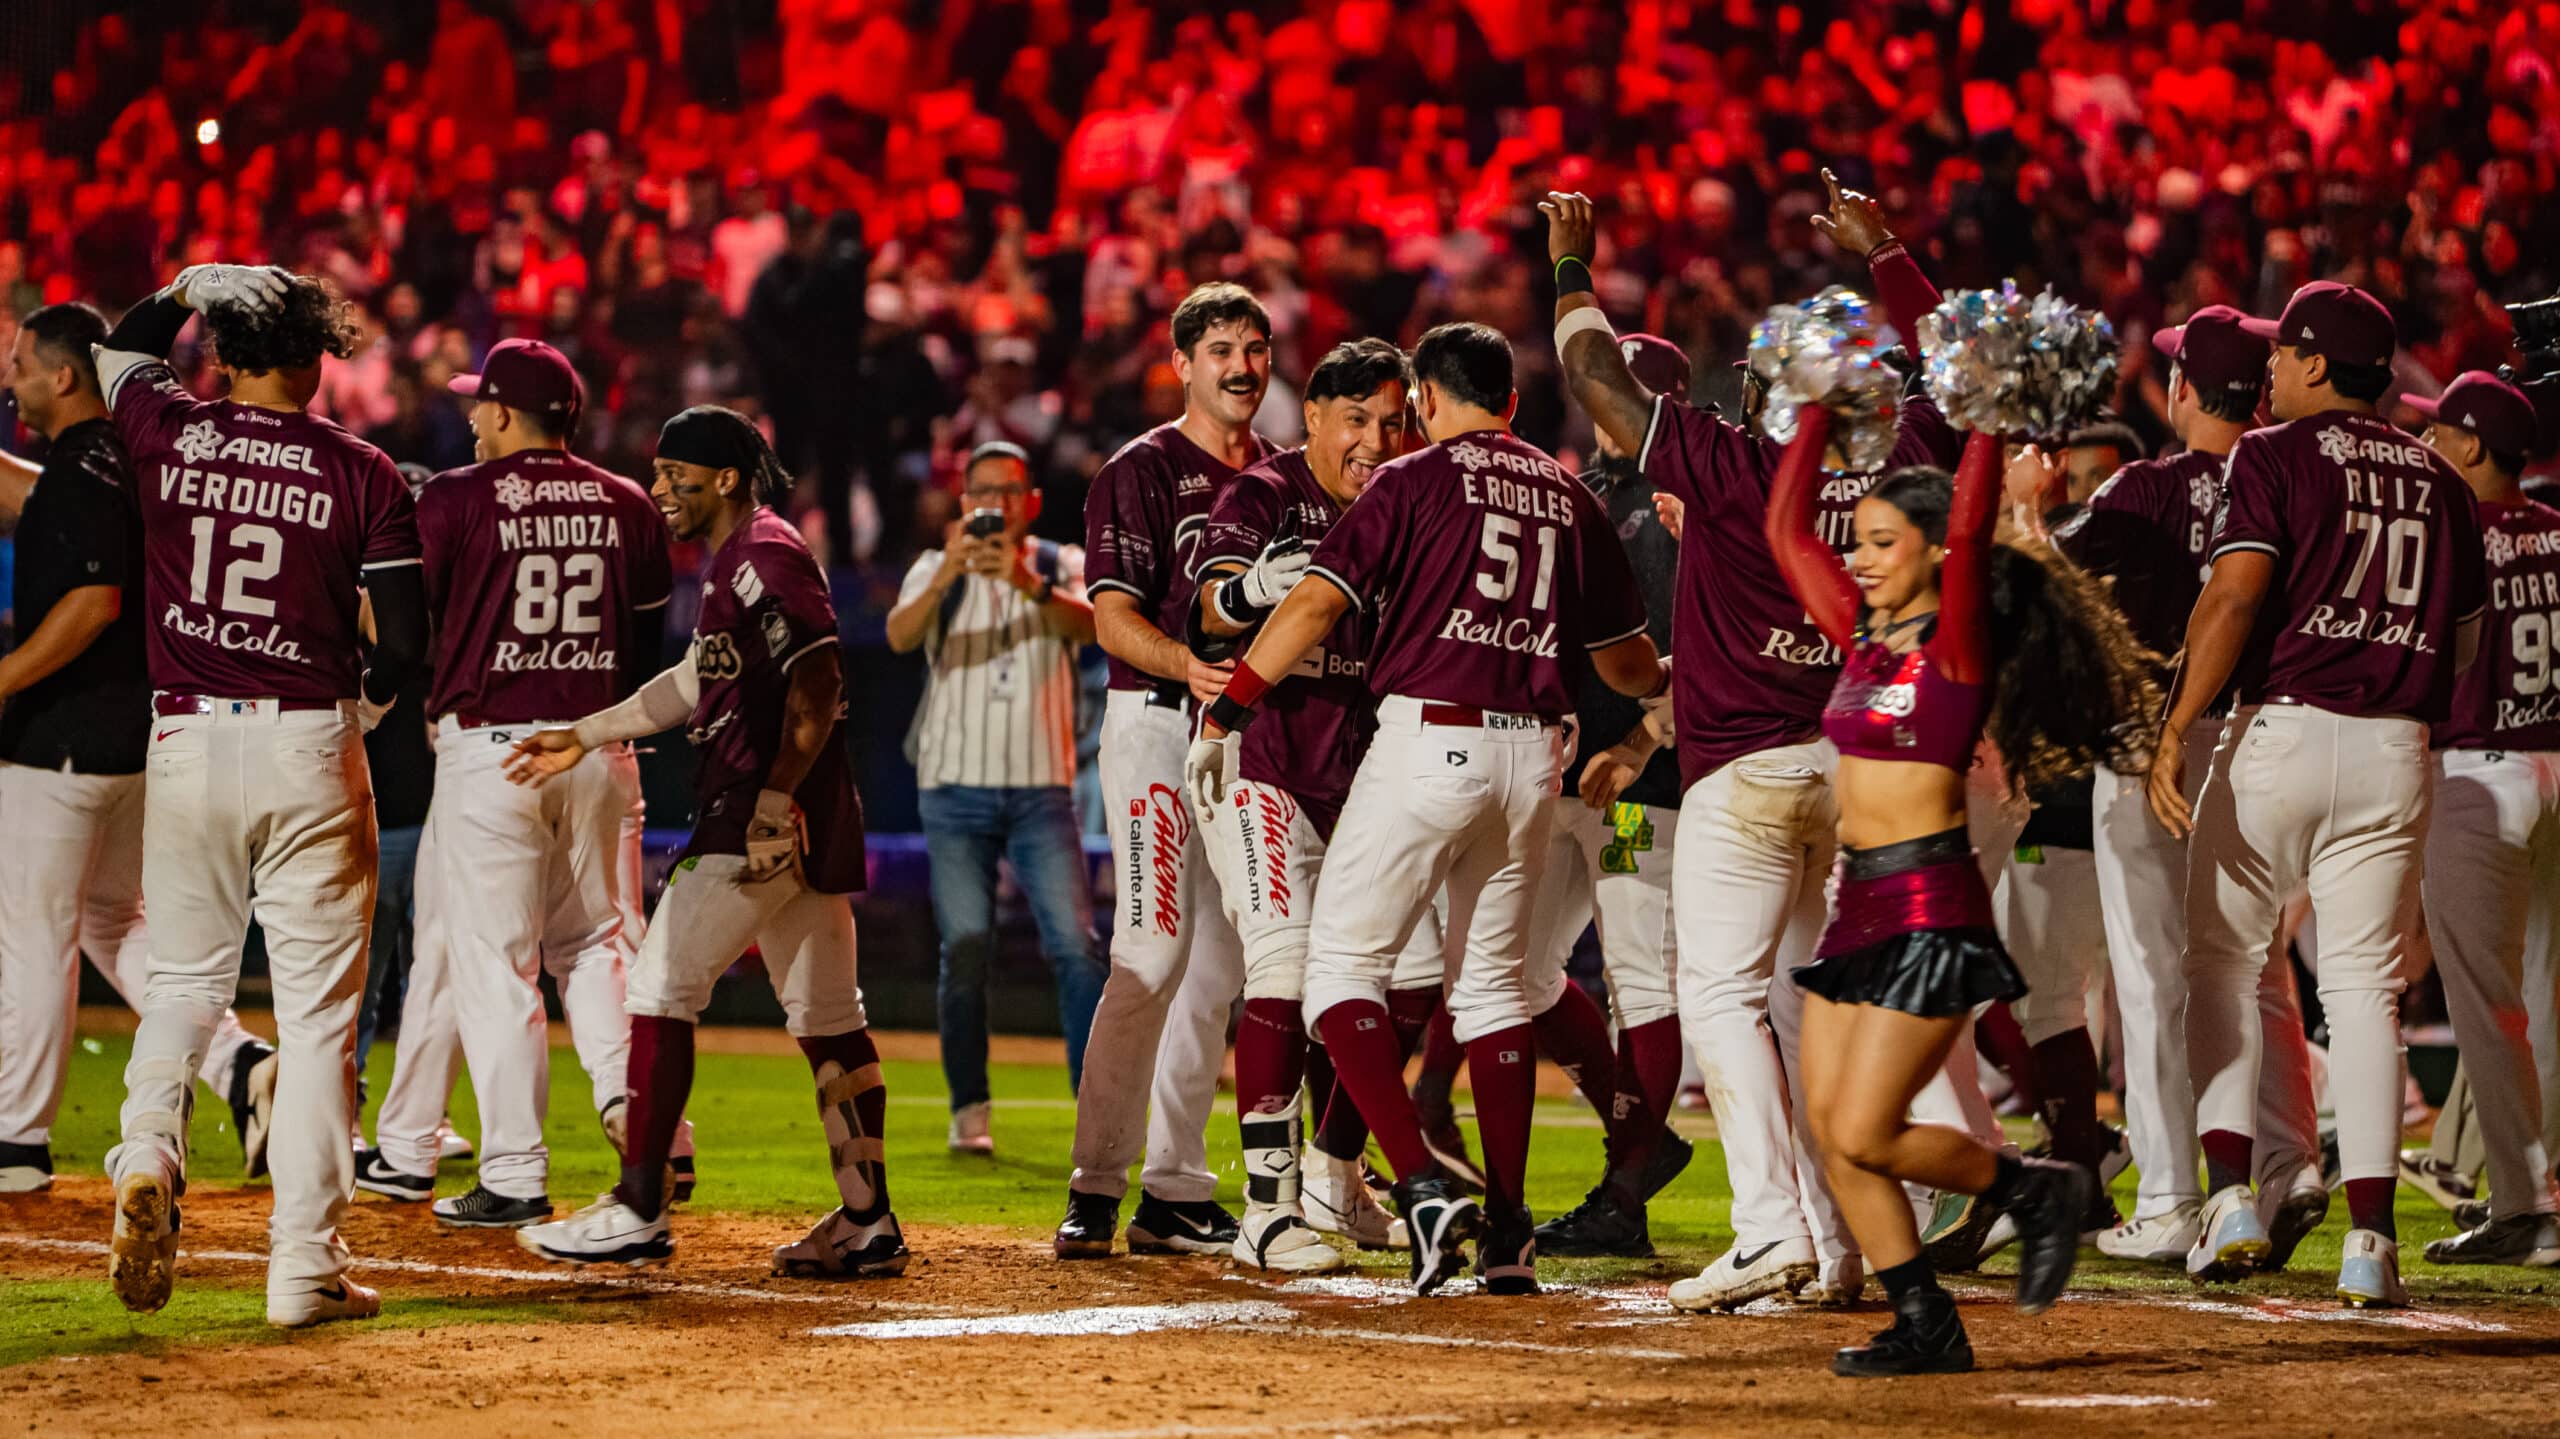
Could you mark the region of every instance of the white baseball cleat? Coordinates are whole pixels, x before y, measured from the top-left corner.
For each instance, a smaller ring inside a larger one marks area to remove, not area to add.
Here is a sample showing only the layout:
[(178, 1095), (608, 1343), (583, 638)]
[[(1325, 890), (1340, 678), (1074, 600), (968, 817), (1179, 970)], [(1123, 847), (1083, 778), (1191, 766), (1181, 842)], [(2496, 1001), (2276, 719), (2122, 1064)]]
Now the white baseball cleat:
[(519, 1245), (539, 1257), (580, 1267), (592, 1264), (622, 1264), (633, 1268), (663, 1264), (672, 1257), (671, 1231), (664, 1214), (645, 1219), (609, 1192), (593, 1204), (561, 1220), (528, 1226), (515, 1231)]
[(440, 1120), (437, 1131), (438, 1157), (440, 1161), (445, 1160), (468, 1161), (476, 1155), (476, 1148), (472, 1141), (456, 1132), (449, 1119)]
[(1250, 1268), (1279, 1273), (1323, 1273), (1341, 1269), (1347, 1261), (1297, 1213), (1280, 1206), (1248, 1205), (1231, 1248), (1235, 1262)]
[(2114, 1258), (2157, 1263), (2181, 1263), (2202, 1238), (2201, 1202), (2190, 1202), (2179, 1205), (2169, 1213), (2145, 1219), (2129, 1220), (2099, 1235), (2094, 1242), (2101, 1254)]
[(819, 1221), (803, 1239), (774, 1249), (773, 1272), (776, 1276), (803, 1278), (857, 1278), (894, 1277), (902, 1274), (910, 1257), (895, 1215), (884, 1208), (876, 1218), (864, 1222), (841, 1207)]
[(984, 1101), (963, 1106), (951, 1114), (946, 1145), (952, 1153), (992, 1156), (996, 1149), (990, 1131), (991, 1106)]
[(2473, 1264), (2544, 1267), (2560, 1264), (2560, 1218), (2546, 1214), (2518, 1214), (2490, 1220), (2454, 1236), (2429, 1242), (2422, 1251), (2427, 1262), (2444, 1265)]
[(378, 1291), (342, 1278), (333, 1286), (288, 1296), (269, 1296), (266, 1322), (275, 1327), (298, 1328), (335, 1320), (369, 1318), (380, 1314), (381, 1302)]
[(1338, 1159), (1311, 1148), (1306, 1151), (1302, 1171), (1301, 1213), (1308, 1226), (1317, 1232), (1338, 1235), (1365, 1250), (1399, 1250), (1411, 1247), (1406, 1222), (1387, 1211), (1367, 1185), (1359, 1159)]
[(2371, 1230), (2352, 1229), (2346, 1237), (2337, 1284), (2338, 1295), (2346, 1305), (2355, 1308), (2407, 1307), (2409, 1297), (2400, 1277), (2397, 1242)]
[(1691, 1312), (1726, 1312), (1765, 1296), (1784, 1292), (1792, 1295), (1818, 1279), (1820, 1266), (1809, 1238), (1798, 1237), (1764, 1244), (1748, 1252), (1738, 1243), (1692, 1278), (1673, 1282), (1667, 1295), (1674, 1307)]
[(2237, 1279), (2262, 1266), (2271, 1251), (2271, 1242), (2256, 1207), (2254, 1195), (2246, 1185), (2230, 1185), (2212, 1195), (2205, 1203), (2200, 1216), (2199, 1240), (2187, 1255), (2186, 1266), (2190, 1276), (2202, 1280)]
[(1857, 1304), (1862, 1298), (1866, 1280), (1862, 1255), (1854, 1253), (1820, 1261), (1816, 1281), (1790, 1296), (1797, 1302), (1825, 1307), (1845, 1307)]
[(180, 1218), (176, 1200), (181, 1185), (172, 1175), (141, 1166), (118, 1181), (109, 1262), (110, 1285), (128, 1310), (140, 1313), (156, 1312), (167, 1304), (174, 1286), (174, 1267)]

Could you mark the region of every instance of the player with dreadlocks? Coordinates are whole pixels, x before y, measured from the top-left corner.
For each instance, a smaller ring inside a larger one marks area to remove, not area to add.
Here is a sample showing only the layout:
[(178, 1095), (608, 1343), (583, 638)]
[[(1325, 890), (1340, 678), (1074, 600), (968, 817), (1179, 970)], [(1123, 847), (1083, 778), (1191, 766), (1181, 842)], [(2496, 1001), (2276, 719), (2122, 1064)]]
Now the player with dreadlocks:
[(740, 413), (699, 405), (669, 419), (657, 442), (652, 495), (675, 540), (700, 542), (707, 552), (699, 617), (687, 656), (622, 703), (518, 742), (510, 776), (531, 786), (567, 771), (591, 750), (688, 723), (697, 750), (696, 827), (631, 973), (628, 1119), (621, 1180), (609, 1194), (569, 1218), (518, 1230), (523, 1248), (563, 1263), (658, 1264), (671, 1257), (667, 1159), (693, 1079), (694, 1027), (717, 978), (752, 943), (759, 948), (792, 1033), (809, 1061), (842, 1204), (800, 1241), (775, 1250), (774, 1273), (807, 1277), (871, 1277), (902, 1273), (908, 1253), (888, 1199), (883, 1158), (885, 1091), (856, 976), (852, 894), (864, 885), (862, 817), (839, 731), (846, 710), (836, 620), (822, 573), (795, 528), (773, 509), (791, 482), (762, 435)]

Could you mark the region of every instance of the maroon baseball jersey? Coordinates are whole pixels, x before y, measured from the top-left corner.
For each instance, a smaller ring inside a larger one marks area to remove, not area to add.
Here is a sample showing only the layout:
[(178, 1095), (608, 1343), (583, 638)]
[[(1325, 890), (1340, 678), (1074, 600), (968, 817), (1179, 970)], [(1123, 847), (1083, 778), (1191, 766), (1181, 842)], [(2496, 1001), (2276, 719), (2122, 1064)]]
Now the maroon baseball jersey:
[(1589, 653), (1645, 632), (1646, 614), (1629, 562), (1606, 513), (1587, 489), (1544, 452), (1506, 432), (1479, 430), (1380, 466), (1366, 492), (1330, 531), (1309, 568), (1350, 596), (1369, 621), (1368, 686), (1373, 693), (1560, 718), (1571, 713)]
[[(840, 638), (823, 574), (794, 526), (771, 510), (758, 507), (705, 565), (694, 653), (699, 689), (690, 736), (697, 749), (695, 828), (685, 854), (743, 854), (747, 829), (779, 748), (793, 663)], [(845, 754), (840, 697), (837, 722), (795, 792), (806, 830), (803, 874), (810, 888), (827, 893), (858, 893), (866, 881), (862, 813)]]
[(153, 360), (126, 373), (112, 398), (114, 422), (134, 461), (143, 526), (148, 669), (154, 690), (217, 697), (331, 701), (357, 698), (361, 676), (358, 621), (360, 578), (365, 571), (419, 563), (420, 546), (411, 491), (386, 455), (323, 417), (191, 397), (167, 364)]
[[(1814, 739), (1844, 656), (1821, 635), (1786, 583), (1765, 538), (1765, 520), (1782, 447), (1684, 401), (1659, 397), (1638, 461), (1647, 479), (1685, 505), (1673, 614), (1674, 684), (1682, 781), (1687, 786), (1746, 754)], [(1907, 399), (1887, 471), (1916, 464), (1953, 465), (1962, 440), (1928, 400)], [(1877, 475), (1825, 475), (1817, 498), (1817, 515), (1824, 539), (1842, 551), (1851, 544), (1855, 504), (1872, 488)]]
[(2110, 577), (2114, 601), (2138, 639), (2163, 659), (2176, 655), (2183, 646), (2186, 626), (2202, 586), (2214, 516), (2219, 504), (2226, 456), (2190, 450), (2168, 457), (2127, 463), (2094, 492), (2081, 512), (2054, 531), (2053, 539), (2064, 554), (2091, 572)]
[(2447, 718), (2453, 686), (2453, 645), (2458, 623), (2481, 612), (2486, 598), (2482, 544), (2472, 494), (2450, 467), (2419, 441), (2370, 415), (2334, 410), (2247, 434), (2232, 452), (2210, 556), (2255, 550), (2275, 558), (2276, 576), (2253, 642), (2233, 680), (2240, 703), (2292, 701), (2351, 716), (2407, 715), (2433, 724)]
[(2456, 678), (2450, 716), (2431, 730), (2432, 743), (2439, 748), (2560, 752), (2560, 673), (2555, 673), (2555, 651), (2560, 649), (2560, 510), (2528, 500), (2515, 503), (2476, 502), (2485, 554), (2489, 601), (2477, 660)]
[[(1324, 640), (1266, 695), (1257, 721), (1242, 733), (1237, 772), (1243, 778), (1278, 786), (1298, 799), (1321, 834), (1329, 836), (1374, 728), (1374, 706), (1364, 679), (1362, 616), (1356, 611), (1345, 613)], [(1194, 568), (1194, 583), (1211, 565), (1223, 561), (1253, 562), (1293, 513), (1298, 534), (1311, 550), (1317, 548), (1344, 513), (1316, 479), (1301, 450), (1291, 450), (1244, 471), (1228, 484), (1212, 507)]]
[[(1129, 441), (1098, 472), (1087, 495), (1085, 564), (1088, 593), (1094, 597), (1115, 590), (1135, 597), (1141, 613), (1170, 636), (1181, 637), (1193, 594), (1191, 559), (1216, 496), (1237, 473), (1181, 434), (1178, 422), (1167, 422)], [(1163, 682), (1114, 656), (1109, 659), (1109, 688), (1146, 691)], [(1267, 460), (1277, 449), (1257, 434), (1251, 436), (1253, 464)]]
[(468, 723), (523, 723), (574, 719), (617, 703), (625, 694), (624, 653), (639, 625), (656, 625), (672, 585), (665, 522), (639, 485), (559, 450), (531, 450), (447, 472), (429, 483), (417, 503), (430, 608), (438, 618), (427, 713), (462, 715)]

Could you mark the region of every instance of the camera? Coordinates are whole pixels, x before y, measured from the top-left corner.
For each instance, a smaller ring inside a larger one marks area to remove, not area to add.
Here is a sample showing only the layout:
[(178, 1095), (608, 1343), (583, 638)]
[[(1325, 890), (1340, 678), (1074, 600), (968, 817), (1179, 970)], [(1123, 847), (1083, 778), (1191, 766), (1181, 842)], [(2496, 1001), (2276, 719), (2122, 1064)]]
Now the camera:
[(2519, 382), (2538, 382), (2560, 377), (2560, 294), (2540, 300), (2504, 306), (2515, 332), (2515, 343), (2523, 358), (2521, 367), (2506, 367), (2510, 379)]
[(992, 538), (1002, 533), (1006, 527), (1006, 516), (1000, 508), (980, 508), (970, 512), (963, 525), (963, 533), (969, 537), (979, 539)]

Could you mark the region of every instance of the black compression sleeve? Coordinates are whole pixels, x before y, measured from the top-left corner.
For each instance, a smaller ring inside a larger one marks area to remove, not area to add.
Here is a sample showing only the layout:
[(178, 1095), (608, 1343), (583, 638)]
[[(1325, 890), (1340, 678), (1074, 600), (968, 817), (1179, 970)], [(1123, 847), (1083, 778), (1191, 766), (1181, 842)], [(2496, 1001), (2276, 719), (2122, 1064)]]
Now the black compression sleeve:
[(163, 291), (142, 301), (128, 310), (103, 343), (107, 349), (160, 357), (167, 356), (193, 312)]
[(366, 590), (371, 601), (376, 640), (364, 684), (366, 698), (387, 706), (392, 703), (425, 661), (428, 641), (428, 619), (422, 570), (414, 564), (375, 569), (366, 574)]

